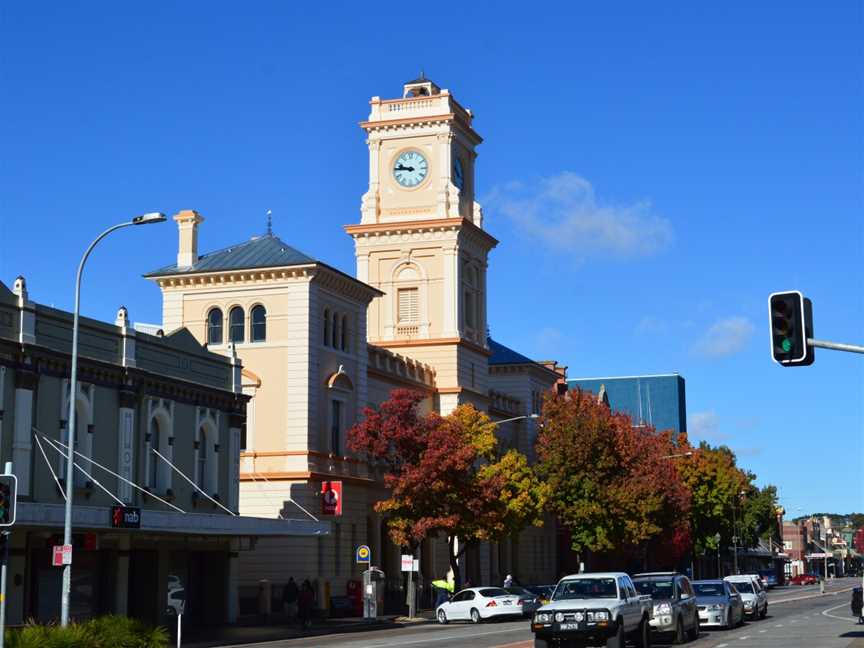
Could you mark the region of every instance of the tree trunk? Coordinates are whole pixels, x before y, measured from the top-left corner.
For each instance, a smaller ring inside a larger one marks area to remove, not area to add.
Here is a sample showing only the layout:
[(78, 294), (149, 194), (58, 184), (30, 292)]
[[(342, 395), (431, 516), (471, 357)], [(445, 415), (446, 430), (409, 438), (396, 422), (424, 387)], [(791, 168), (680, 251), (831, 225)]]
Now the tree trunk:
[(448, 550), (450, 567), (453, 572), (454, 582), (454, 592), (462, 588), (461, 576), (458, 563), (458, 558), (464, 554), (465, 548), (468, 545), (462, 544), (458, 552), (456, 549), (456, 536), (448, 536)]

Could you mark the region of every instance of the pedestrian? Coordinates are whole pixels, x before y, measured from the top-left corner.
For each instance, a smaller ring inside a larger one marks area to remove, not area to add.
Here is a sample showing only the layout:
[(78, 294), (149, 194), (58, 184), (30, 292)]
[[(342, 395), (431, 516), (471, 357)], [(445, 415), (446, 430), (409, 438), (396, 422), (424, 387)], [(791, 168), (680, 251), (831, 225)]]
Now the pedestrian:
[(311, 616), (315, 598), (311, 583), (306, 579), (301, 586), (298, 597), (298, 617), (300, 622), (301, 628), (307, 628), (311, 626)]
[(443, 579), (435, 579), (431, 584), (436, 595), (435, 602), (435, 608), (448, 601), (450, 594), (452, 594), (454, 587), (453, 583), (445, 578)]
[(288, 617), (289, 621), (293, 623), (296, 619), (298, 610), (297, 607), (299, 589), (293, 577), (289, 577), (289, 581), (285, 586), (283, 590), (283, 608)]
[(503, 585), (504, 588), (512, 587), (513, 583), (513, 580), (512, 575), (508, 574), (504, 580)]
[(862, 616), (862, 610), (864, 610), (864, 589), (861, 587), (855, 587), (852, 591), (851, 610), (854, 617), (857, 617), (857, 624), (864, 624), (864, 616)]

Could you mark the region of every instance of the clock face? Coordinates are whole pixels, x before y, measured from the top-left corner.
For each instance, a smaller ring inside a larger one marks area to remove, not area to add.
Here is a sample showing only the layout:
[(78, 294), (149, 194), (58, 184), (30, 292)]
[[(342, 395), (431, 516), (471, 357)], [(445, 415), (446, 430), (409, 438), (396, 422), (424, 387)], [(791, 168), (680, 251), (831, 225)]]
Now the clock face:
[(428, 164), (426, 159), (419, 151), (413, 150), (409, 150), (401, 153), (396, 159), (394, 163), (393, 170), (394, 177), (401, 186), (409, 188), (421, 184), (428, 174)]
[(462, 190), (464, 185), (464, 175), (463, 166), (460, 158), (456, 156), (454, 164), (454, 170), (453, 177), (454, 183), (458, 189)]

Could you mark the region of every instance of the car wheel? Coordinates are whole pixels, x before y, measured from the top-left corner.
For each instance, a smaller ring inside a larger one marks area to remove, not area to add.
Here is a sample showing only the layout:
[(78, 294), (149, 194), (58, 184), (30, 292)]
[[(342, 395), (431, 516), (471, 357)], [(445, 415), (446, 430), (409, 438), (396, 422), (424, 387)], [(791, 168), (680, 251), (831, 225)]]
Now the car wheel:
[(445, 611), (442, 609), (437, 611), (437, 619), (440, 624), (447, 624), (448, 620)]
[(684, 626), (682, 618), (679, 615), (673, 640), (673, 644), (681, 644), (685, 643), (685, 639)]
[(700, 626), (698, 616), (696, 616), (692, 628), (688, 632), (688, 638), (690, 641), (694, 641), (698, 639), (700, 634)]
[(534, 648), (551, 648), (552, 644), (548, 640), (534, 637)]
[(606, 648), (625, 648), (625, 638), (622, 620), (618, 620), (616, 623), (616, 634), (608, 638), (605, 644)]
[(651, 627), (647, 618), (643, 618), (637, 631), (636, 644), (637, 648), (650, 648), (651, 644)]
[(476, 624), (480, 622), (481, 618), (478, 610), (476, 609), (472, 609), (470, 613), (470, 618), (472, 622), (472, 623)]

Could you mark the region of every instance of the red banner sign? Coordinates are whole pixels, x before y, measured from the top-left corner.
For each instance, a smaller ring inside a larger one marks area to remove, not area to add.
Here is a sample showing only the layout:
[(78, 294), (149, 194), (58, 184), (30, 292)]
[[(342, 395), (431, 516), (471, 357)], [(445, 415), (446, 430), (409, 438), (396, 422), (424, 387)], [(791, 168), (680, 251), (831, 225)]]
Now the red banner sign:
[(324, 481), (321, 488), (322, 504), (322, 514), (329, 515), (341, 516), (342, 512), (342, 481)]

